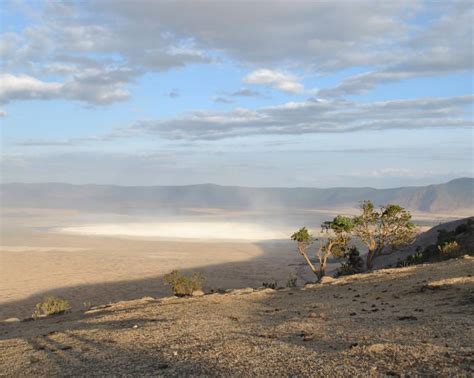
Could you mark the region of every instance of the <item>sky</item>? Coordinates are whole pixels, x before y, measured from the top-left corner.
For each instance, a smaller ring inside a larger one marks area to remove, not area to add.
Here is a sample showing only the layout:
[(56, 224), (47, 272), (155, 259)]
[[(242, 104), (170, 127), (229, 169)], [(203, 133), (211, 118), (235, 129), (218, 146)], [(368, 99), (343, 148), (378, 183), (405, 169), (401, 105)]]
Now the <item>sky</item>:
[(155, 185), (181, 185), (205, 183), (259, 187), (299, 187), (370, 186), (380, 188), (441, 183), (459, 177), (474, 176), (473, 36), (474, 8), (472, 1), (375, 1), (357, 0), (333, 1), (264, 0), (248, 1), (147, 1), (139, 0), (47, 1), (3, 0), (0, 5), (0, 127), (1, 135), (0, 178), (2, 182), (63, 182), (79, 184)]

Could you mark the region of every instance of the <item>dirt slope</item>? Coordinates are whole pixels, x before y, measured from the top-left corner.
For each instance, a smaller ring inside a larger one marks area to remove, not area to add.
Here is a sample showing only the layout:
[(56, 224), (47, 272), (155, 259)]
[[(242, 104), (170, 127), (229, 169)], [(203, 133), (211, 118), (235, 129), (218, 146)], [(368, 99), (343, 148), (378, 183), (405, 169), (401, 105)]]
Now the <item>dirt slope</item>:
[(108, 307), (35, 321), (0, 324), (0, 374), (25, 376), (129, 374), (134, 375), (253, 375), (350, 376), (418, 374), (450, 376), (473, 376), (473, 319), (474, 259), (466, 257), (441, 263), (378, 271), (374, 273), (342, 278), (331, 284), (275, 291), (268, 289), (242, 294), (215, 294), (197, 298), (144, 299), (117, 303)]

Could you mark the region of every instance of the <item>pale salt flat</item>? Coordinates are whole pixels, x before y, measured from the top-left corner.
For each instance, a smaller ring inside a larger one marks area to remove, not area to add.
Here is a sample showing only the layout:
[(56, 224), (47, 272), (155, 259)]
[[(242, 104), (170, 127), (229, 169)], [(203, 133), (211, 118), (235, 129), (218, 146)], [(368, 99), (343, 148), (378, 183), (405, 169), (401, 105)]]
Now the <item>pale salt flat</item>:
[(257, 241), (264, 240), (287, 239), (290, 230), (286, 229), (267, 227), (263, 225), (251, 223), (233, 222), (161, 222), (157, 223), (105, 223), (55, 228), (54, 231), (71, 234), (111, 236), (152, 237), (171, 239), (242, 240)]

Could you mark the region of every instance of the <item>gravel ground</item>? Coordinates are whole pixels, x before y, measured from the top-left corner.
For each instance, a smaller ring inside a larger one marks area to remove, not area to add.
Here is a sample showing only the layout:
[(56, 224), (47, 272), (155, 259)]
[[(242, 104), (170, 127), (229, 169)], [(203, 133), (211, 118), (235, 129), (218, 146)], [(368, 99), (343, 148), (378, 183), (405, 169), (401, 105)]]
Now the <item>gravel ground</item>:
[(466, 257), (446, 262), (399, 269), (390, 269), (335, 280), (332, 284), (280, 290), (244, 290), (193, 298), (144, 298), (135, 301), (121, 302), (83, 312), (78, 312), (32, 321), (0, 324), (0, 375), (9, 376), (122, 375), (141, 376), (146, 375), (275, 376), (387, 376), (408, 375), (473, 376), (473, 318), (474, 259)]

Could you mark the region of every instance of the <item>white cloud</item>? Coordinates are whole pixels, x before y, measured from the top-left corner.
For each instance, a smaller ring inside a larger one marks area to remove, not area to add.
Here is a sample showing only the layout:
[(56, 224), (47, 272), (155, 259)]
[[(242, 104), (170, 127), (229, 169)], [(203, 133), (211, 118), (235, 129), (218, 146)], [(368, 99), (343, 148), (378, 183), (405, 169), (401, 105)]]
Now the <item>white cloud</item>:
[[(70, 89), (60, 92), (60, 97), (92, 103), (104, 104), (126, 99), (129, 95), (126, 87), (137, 77), (148, 72), (156, 72), (197, 63), (213, 63), (217, 55), (251, 67), (283, 67), (308, 73), (329, 73), (353, 67), (365, 67), (370, 72), (347, 79), (333, 88), (321, 89), (321, 96), (341, 96), (360, 93), (387, 82), (428, 75), (437, 76), (471, 69), (473, 64), (472, 43), (472, 21), (474, 12), (471, 1), (426, 3), (410, 0), (376, 2), (369, 0), (338, 2), (299, 2), (289, 1), (267, 2), (216, 1), (206, 0), (196, 2), (147, 0), (125, 1), (102, 0), (95, 1), (58, 3), (47, 2), (38, 7), (24, 7), (30, 23), (24, 29), (0, 34), (0, 53), (2, 57), (3, 71), (15, 76), (25, 75), (47, 84), (51, 74), (55, 77), (54, 82)], [(248, 74), (245, 82), (269, 86), (290, 93), (301, 93), (304, 87), (297, 77), (279, 71), (260, 69)], [(92, 68), (98, 72), (95, 77), (107, 76), (112, 71), (128, 71), (129, 75), (112, 75), (116, 82), (98, 85), (85, 85), (83, 77), (89, 75)], [(51, 92), (42, 87), (38, 92), (29, 94), (23, 91), (17, 96), (3, 101), (33, 98), (51, 98)], [(418, 20), (426, 15), (429, 21), (421, 25)]]
[(59, 98), (65, 98), (100, 105), (127, 99), (129, 96), (129, 92), (122, 88), (122, 85), (129, 80), (130, 73), (126, 71), (116, 70), (100, 71), (102, 70), (91, 70), (73, 76), (64, 82), (53, 82), (43, 81), (27, 75), (0, 74), (0, 103), (7, 103), (14, 100), (47, 100)]
[(46, 82), (39, 80), (27, 75), (22, 75), (0, 74), (0, 102), (6, 102), (17, 99), (50, 99), (58, 96), (62, 88), (62, 84), (57, 82)]
[(458, 72), (471, 72), (474, 65), (474, 56), (472, 43), (474, 11), (471, 2), (461, 1), (456, 1), (451, 3), (441, 3), (436, 6), (442, 11), (441, 15), (425, 28), (419, 28), (414, 35), (403, 43), (403, 52), (394, 58), (391, 62), (373, 71), (349, 77), (333, 87), (319, 91), (319, 95), (331, 97), (359, 94), (369, 91), (379, 85), (417, 77), (442, 76)]
[(301, 93), (304, 89), (303, 85), (299, 81), (297, 77), (293, 75), (274, 70), (266, 69), (259, 69), (252, 72), (245, 77), (243, 81), (248, 84), (257, 84), (270, 86), (285, 92), (294, 93)]
[(253, 110), (238, 108), (229, 112), (201, 111), (192, 112), (168, 119), (138, 121), (127, 130), (135, 135), (150, 134), (167, 139), (210, 140), (253, 135), (297, 135), (323, 133), (344, 133), (365, 130), (412, 129), (433, 128), (474, 127), (473, 117), (465, 109), (474, 102), (474, 95), (446, 98), (429, 98), (363, 103), (341, 100), (328, 101), (310, 100), (303, 102), (292, 102), (280, 105)]
[(5, 110), (1, 109), (0, 110), (0, 117), (5, 117), (7, 116), (7, 112)]

